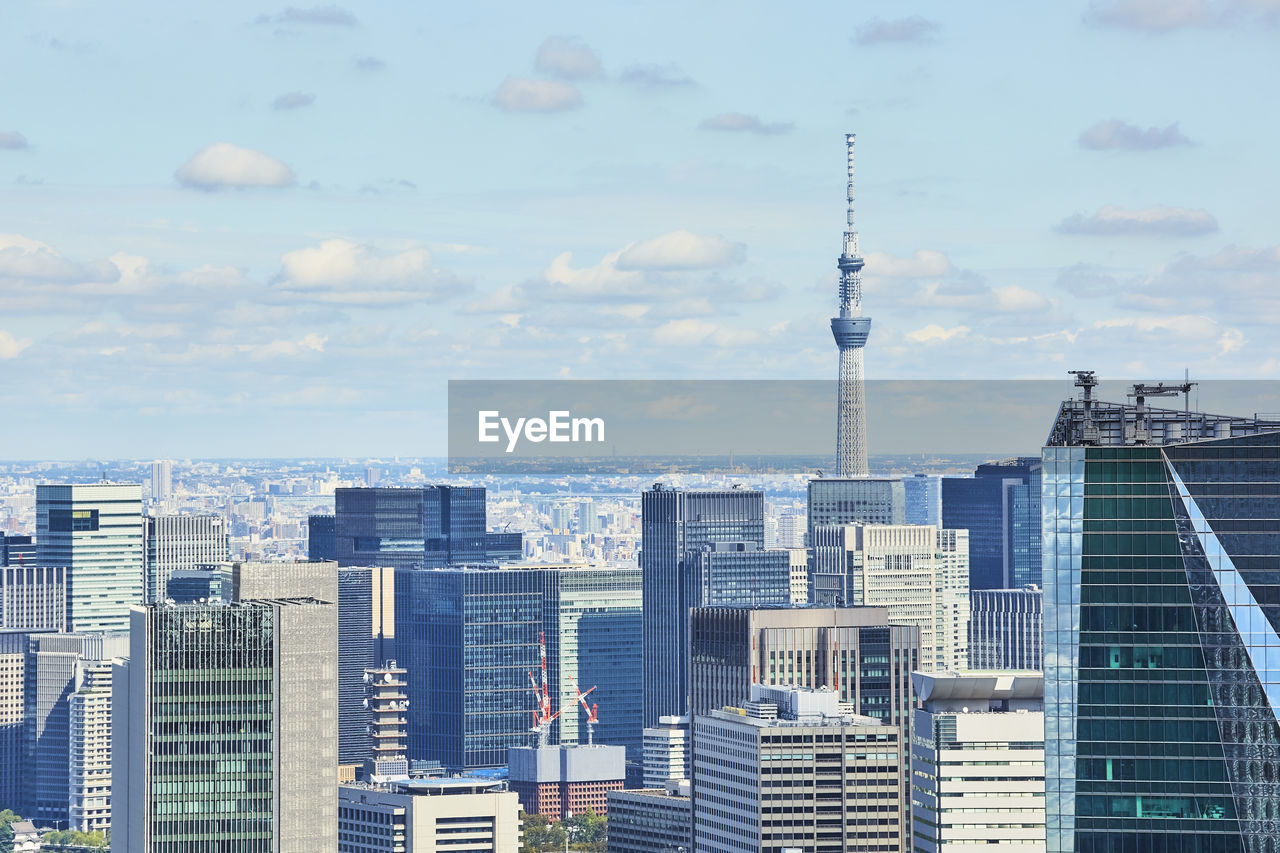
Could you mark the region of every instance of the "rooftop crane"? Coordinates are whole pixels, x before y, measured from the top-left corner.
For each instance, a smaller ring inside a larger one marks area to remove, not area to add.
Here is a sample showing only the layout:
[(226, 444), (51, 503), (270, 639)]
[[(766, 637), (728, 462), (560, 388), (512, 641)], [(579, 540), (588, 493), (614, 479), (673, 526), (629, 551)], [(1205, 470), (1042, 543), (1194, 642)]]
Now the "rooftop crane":
[(578, 694), (576, 698), (567, 702), (553, 713), (551, 709), (551, 697), (547, 685), (547, 666), (545, 634), (540, 631), (539, 636), (541, 684), (531, 670), (528, 674), (532, 690), (537, 701), (537, 706), (533, 712), (533, 724), (530, 731), (537, 734), (537, 747), (544, 747), (548, 745), (550, 725), (567, 710), (581, 701), (596, 688), (594, 686), (585, 692)]
[[(599, 721), (598, 714), (598, 703), (593, 703), (589, 708), (585, 700), (586, 696), (596, 689), (595, 685), (585, 692), (581, 692), (574, 688), (577, 695), (577, 700), (588, 715), (587, 720), (588, 746), (593, 745), (593, 739), (595, 727)], [(572, 683), (572, 676), (570, 680)]]

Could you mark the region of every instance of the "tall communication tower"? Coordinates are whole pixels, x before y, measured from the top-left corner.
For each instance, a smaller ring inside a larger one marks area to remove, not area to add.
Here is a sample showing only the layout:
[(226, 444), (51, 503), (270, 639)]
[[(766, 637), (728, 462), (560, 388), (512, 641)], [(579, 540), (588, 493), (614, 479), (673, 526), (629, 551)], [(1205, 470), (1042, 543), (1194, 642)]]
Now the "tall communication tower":
[(854, 229), (854, 134), (846, 134), (847, 158), (847, 225), (844, 234), (843, 252), (838, 259), (840, 315), (831, 319), (831, 327), (839, 352), (836, 459), (837, 476), (841, 478), (869, 476), (867, 455), (863, 350), (869, 335), (871, 319), (861, 315), (862, 286), (861, 273), (864, 263), (859, 251), (858, 234)]

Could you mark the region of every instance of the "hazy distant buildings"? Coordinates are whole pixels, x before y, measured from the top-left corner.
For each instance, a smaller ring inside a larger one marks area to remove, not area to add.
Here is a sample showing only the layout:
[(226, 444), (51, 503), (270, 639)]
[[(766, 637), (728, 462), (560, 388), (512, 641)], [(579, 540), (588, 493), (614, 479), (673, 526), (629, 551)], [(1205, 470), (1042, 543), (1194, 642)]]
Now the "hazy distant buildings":
[(65, 567), (68, 571), (68, 626), (74, 631), (100, 631), (127, 630), (129, 607), (142, 603), (144, 592), (144, 547), (140, 484), (97, 483), (84, 485), (36, 485), (37, 560), (40, 566)]
[(967, 529), (970, 535), (970, 584), (972, 589), (1008, 589), (1041, 583), (1041, 463), (1037, 457), (1020, 457), (978, 466), (972, 478), (948, 477), (942, 478), (942, 526), (953, 529)]
[(229, 543), (227, 526), (223, 518), (216, 515), (160, 515), (146, 517), (145, 579), (147, 604), (162, 601), (166, 595), (169, 576), (175, 571), (223, 564), (229, 560)]
[(36, 628), (64, 632), (67, 627), (67, 569), (61, 566), (53, 567), (17, 564), (0, 568), (0, 628), (29, 629)]
[(873, 718), (849, 714), (833, 691), (757, 686), (743, 705), (694, 717), (693, 848), (701, 853), (781, 853), (795, 849), (825, 853), (856, 851), (898, 851), (904, 849), (903, 772), (908, 745), (895, 728)]
[(343, 785), (339, 790), (337, 827), (341, 850), (362, 853), (439, 853), (452, 850), (469, 853), (513, 853), (521, 847), (520, 807), (516, 793), (503, 789), (501, 781), (472, 778), (450, 778), (394, 782), (385, 790)]
[(988, 672), (980, 673), (915, 674), (914, 681), (922, 707), (915, 711), (914, 735), (910, 746), (914, 805), (912, 814), (914, 850), (941, 853), (965, 853), (977, 845), (996, 844), (1009, 853), (1043, 853), (1046, 848), (1045, 812), (1044, 683), (1041, 675)]
[(1043, 630), (1043, 593), (1038, 587), (1029, 586), (1022, 589), (998, 590), (971, 590), (970, 597), (969, 668), (975, 670), (1043, 670), (1044, 647)]
[(151, 498), (156, 501), (167, 501), (173, 496), (172, 473), (172, 462), (168, 460), (157, 460), (150, 465), (150, 484)]

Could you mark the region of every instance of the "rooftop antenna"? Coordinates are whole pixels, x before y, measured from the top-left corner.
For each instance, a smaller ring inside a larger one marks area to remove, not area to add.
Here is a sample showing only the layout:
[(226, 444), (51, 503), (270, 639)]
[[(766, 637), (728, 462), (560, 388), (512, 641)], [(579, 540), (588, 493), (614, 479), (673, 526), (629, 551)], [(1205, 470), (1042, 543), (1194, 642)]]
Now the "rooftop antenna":
[(1073, 370), (1067, 372), (1075, 377), (1075, 386), (1083, 389), (1083, 414), (1080, 440), (1083, 445), (1091, 445), (1099, 443), (1099, 431), (1092, 418), (1092, 407), (1093, 403), (1092, 394), (1093, 389), (1099, 383), (1093, 370)]

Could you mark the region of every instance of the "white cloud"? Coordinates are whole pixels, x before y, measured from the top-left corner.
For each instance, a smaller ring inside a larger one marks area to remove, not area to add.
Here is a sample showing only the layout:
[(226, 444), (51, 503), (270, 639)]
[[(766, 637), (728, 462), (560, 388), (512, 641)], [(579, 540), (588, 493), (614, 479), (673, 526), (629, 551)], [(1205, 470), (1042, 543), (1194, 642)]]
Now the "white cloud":
[(573, 85), (559, 81), (539, 80), (512, 76), (508, 76), (494, 94), (493, 103), (504, 111), (515, 112), (547, 113), (573, 109), (581, 106), (583, 102), (581, 94)]
[(472, 314), (498, 314), (521, 311), (528, 307), (529, 301), (522, 286), (518, 285), (504, 285), (467, 304), (463, 309), (463, 313)]
[(545, 280), (556, 287), (553, 291), (553, 295), (569, 298), (586, 298), (598, 296), (629, 296), (631, 291), (644, 280), (640, 272), (618, 270), (617, 263), (622, 251), (606, 254), (597, 265), (576, 268), (572, 266), (572, 252), (563, 252), (555, 258), (544, 273)]
[(316, 247), (293, 251), (282, 256), (282, 268), (275, 283), (282, 289), (315, 301), (343, 304), (366, 305), (402, 304), (437, 299), (462, 289), (459, 283), (433, 267), (430, 254), (426, 249), (414, 248), (401, 251), (383, 251), (372, 246), (341, 239), (328, 239)]
[(954, 268), (945, 253), (934, 250), (918, 250), (912, 256), (905, 258), (896, 258), (888, 254), (876, 252), (868, 253), (865, 259), (865, 273), (869, 275), (892, 278), (915, 278), (938, 277), (949, 274)]
[(682, 229), (652, 239), (630, 244), (621, 253), (617, 260), (617, 268), (623, 270), (654, 270), (659, 271), (689, 269), (703, 269), (727, 266), (740, 263), (745, 259), (745, 247), (739, 243), (733, 243), (718, 237), (701, 236)]
[(6, 330), (0, 329), (0, 359), (13, 359), (32, 344), (32, 340), (25, 338), (21, 339), (17, 338), (11, 333)]
[(1056, 228), (1061, 233), (1104, 236), (1113, 235), (1194, 236), (1218, 231), (1218, 222), (1207, 210), (1157, 206), (1133, 210), (1126, 210), (1114, 205), (1105, 205), (1092, 215), (1073, 214), (1062, 221)]
[(886, 43), (919, 42), (932, 40), (939, 28), (937, 23), (918, 15), (913, 15), (908, 17), (886, 20), (875, 17), (858, 27), (853, 40), (856, 44), (869, 45)]
[(107, 282), (116, 281), (120, 276), (120, 270), (110, 262), (100, 261), (85, 265), (72, 262), (63, 257), (51, 247), (43, 243), (16, 234), (0, 234), (0, 278), (9, 278), (27, 282), (52, 282), (73, 283), (89, 280)]
[(1049, 300), (1040, 293), (1015, 285), (1010, 285), (993, 288), (992, 292), (995, 298), (994, 310), (1006, 313), (1021, 313), (1034, 311), (1047, 310), (1050, 306)]
[(910, 340), (920, 343), (943, 342), (959, 337), (963, 337), (969, 334), (970, 328), (962, 325), (949, 328), (945, 328), (936, 324), (930, 324), (922, 328), (908, 333), (904, 336)]
[(1191, 344), (1212, 342), (1212, 348), (1217, 355), (1225, 355), (1239, 351), (1246, 341), (1242, 331), (1233, 327), (1227, 327), (1207, 316), (1185, 314), (1142, 317), (1123, 317), (1097, 321), (1093, 325), (1099, 329), (1129, 329), (1142, 339), (1173, 339), (1179, 341), (1183, 347)]
[(774, 135), (786, 133), (792, 130), (794, 125), (788, 122), (765, 122), (756, 115), (733, 112), (726, 112), (703, 120), (699, 125), (699, 129), (726, 132), (737, 132), (752, 133), (760, 135)]
[(705, 344), (713, 344), (718, 347), (746, 346), (757, 342), (761, 336), (754, 330), (736, 329), (706, 320), (691, 318), (671, 320), (655, 329), (653, 333), (654, 342), (662, 346), (695, 346)]
[(181, 185), (208, 191), (229, 188), (274, 187), (288, 187), (295, 183), (294, 173), (286, 164), (259, 151), (240, 147), (226, 142), (219, 142), (208, 146), (195, 154), (174, 174)]
[(601, 77), (603, 72), (599, 56), (586, 44), (579, 39), (556, 36), (546, 38), (536, 53), (535, 66), (538, 71), (567, 80), (587, 80)]
[(1098, 150), (1148, 150), (1191, 145), (1191, 140), (1181, 133), (1177, 121), (1164, 127), (1155, 126), (1142, 128), (1117, 119), (1112, 119), (1099, 122), (1082, 132), (1077, 143), (1083, 148)]

